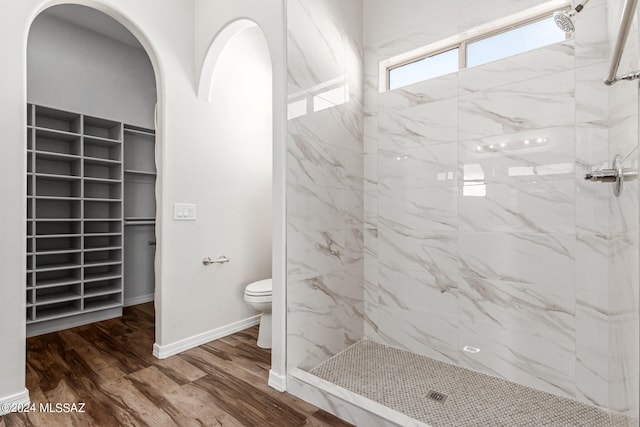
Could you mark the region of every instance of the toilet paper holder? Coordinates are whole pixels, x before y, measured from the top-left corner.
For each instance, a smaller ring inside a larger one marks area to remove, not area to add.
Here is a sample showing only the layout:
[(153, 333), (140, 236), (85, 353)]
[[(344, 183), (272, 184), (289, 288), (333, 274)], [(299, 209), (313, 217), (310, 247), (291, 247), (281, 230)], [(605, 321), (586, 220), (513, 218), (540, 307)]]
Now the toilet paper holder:
[(229, 262), (229, 258), (223, 255), (220, 255), (219, 257), (215, 259), (211, 259), (211, 257), (206, 257), (206, 258), (202, 260), (202, 264), (206, 265), (217, 264), (224, 264), (225, 262)]
[(212, 260), (210, 257), (207, 257), (202, 260), (203, 265), (207, 266), (213, 264), (222, 264), (226, 263), (230, 261), (226, 256), (222, 255), (217, 258)]

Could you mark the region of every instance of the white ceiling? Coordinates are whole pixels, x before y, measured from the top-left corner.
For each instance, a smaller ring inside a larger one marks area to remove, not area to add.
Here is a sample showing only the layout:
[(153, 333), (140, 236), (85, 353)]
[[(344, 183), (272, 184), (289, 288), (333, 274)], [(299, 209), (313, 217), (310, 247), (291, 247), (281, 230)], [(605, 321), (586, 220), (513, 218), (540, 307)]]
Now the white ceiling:
[(123, 26), (112, 18), (103, 13), (88, 7), (78, 5), (66, 4), (52, 7), (44, 11), (42, 15), (50, 16), (97, 33), (139, 49), (143, 49), (137, 39)]

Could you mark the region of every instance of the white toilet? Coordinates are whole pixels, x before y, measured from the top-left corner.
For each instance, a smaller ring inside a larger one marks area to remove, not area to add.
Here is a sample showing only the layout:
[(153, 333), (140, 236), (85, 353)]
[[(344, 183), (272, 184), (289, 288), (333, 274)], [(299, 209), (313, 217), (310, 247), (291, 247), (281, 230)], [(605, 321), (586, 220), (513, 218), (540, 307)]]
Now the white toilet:
[(258, 347), (267, 349), (271, 349), (272, 341), (272, 279), (270, 278), (251, 283), (245, 287), (244, 299), (254, 310), (262, 312), (257, 343)]

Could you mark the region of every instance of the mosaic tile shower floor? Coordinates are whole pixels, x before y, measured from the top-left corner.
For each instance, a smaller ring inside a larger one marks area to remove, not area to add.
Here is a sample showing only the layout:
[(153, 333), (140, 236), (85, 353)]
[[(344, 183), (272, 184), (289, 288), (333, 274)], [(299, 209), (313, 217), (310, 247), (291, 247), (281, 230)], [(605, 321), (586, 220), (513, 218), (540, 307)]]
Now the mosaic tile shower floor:
[[(458, 427), (469, 426), (599, 426), (614, 427), (638, 425), (625, 417), (609, 415), (606, 411), (574, 401), (503, 380), (366, 340), (362, 340), (312, 370), (311, 374), (435, 427), (454, 426)], [(448, 395), (444, 403), (434, 401), (426, 397), (431, 390)]]

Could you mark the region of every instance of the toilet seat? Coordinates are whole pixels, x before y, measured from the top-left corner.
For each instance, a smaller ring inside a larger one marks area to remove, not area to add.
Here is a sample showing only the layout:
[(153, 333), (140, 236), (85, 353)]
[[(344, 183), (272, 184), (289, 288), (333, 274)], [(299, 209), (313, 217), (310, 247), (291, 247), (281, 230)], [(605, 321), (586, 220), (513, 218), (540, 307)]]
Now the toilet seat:
[(258, 304), (258, 303), (262, 304), (266, 303), (271, 304), (272, 302), (272, 295), (270, 294), (258, 295), (259, 296), (246, 294), (245, 293), (244, 300), (248, 303)]
[(256, 297), (271, 297), (272, 293), (272, 279), (259, 280), (261, 281), (254, 282), (246, 286), (245, 291), (245, 296)]

